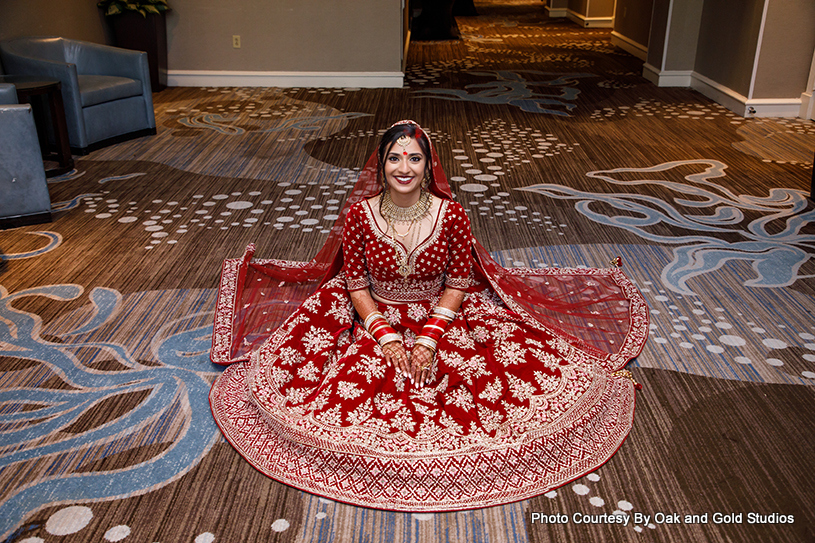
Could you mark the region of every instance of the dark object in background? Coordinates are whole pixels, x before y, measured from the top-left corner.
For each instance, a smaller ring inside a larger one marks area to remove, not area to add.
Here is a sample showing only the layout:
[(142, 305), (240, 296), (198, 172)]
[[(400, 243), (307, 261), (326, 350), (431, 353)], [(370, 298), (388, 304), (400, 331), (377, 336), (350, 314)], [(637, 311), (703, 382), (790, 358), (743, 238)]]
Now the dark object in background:
[(421, 41), (461, 39), (461, 35), (454, 16), (473, 16), (478, 15), (472, 0), (422, 0), (421, 5), (421, 13), (412, 21), (411, 40)]

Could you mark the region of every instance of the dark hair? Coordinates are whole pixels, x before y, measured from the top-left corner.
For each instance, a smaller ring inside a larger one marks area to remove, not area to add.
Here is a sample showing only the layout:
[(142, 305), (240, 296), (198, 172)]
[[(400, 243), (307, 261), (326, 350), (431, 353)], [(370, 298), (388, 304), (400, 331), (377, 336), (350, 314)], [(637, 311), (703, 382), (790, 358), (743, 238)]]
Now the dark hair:
[(428, 181), (432, 183), (433, 179), (432, 156), (430, 142), (426, 135), (417, 125), (404, 123), (391, 126), (383, 135), (378, 146), (377, 159), (377, 177), (384, 188), (384, 163), (386, 156), (390, 151), (397, 140), (404, 135), (406, 135), (416, 140), (420, 147), (426, 159), (425, 170), (425, 176)]

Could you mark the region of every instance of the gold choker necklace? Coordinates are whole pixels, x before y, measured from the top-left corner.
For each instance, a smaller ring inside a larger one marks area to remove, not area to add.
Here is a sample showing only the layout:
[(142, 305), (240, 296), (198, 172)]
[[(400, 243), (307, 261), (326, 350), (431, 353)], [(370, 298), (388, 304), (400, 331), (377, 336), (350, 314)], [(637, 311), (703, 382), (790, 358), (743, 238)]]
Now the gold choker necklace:
[(432, 202), (432, 198), (429, 192), (422, 191), (420, 197), (417, 202), (408, 207), (398, 207), (392, 200), (389, 191), (386, 189), (383, 193), (380, 210), (385, 219), (397, 222), (412, 222), (425, 216), (430, 209)]

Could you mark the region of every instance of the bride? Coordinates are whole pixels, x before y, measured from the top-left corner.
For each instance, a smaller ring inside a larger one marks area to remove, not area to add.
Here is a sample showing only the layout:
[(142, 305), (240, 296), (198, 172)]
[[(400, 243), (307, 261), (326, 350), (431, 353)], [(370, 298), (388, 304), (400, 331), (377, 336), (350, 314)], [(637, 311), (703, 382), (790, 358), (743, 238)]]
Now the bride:
[(394, 510), (439, 511), (491, 506), (531, 497), (580, 477), (608, 460), (621, 445), (633, 424), (634, 382), (622, 367), (642, 350), (648, 331), (648, 313), (643, 297), (619, 269), (509, 270), (498, 266), (472, 236), (465, 210), (455, 201), (427, 134), (414, 121), (400, 121), (386, 130), (323, 250), (309, 263), (252, 260), (252, 247), (243, 259), (226, 261), (222, 275), (212, 350), (213, 362), (230, 365), (214, 384), (210, 396), (213, 414), (225, 437), (256, 469), (279, 481), (311, 493), (357, 505)]

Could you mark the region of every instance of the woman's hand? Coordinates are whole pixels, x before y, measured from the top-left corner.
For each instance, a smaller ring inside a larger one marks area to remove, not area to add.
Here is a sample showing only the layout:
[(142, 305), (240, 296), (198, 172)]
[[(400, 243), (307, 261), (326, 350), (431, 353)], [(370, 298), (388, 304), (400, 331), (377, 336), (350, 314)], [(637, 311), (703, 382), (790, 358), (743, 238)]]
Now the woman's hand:
[(433, 362), (434, 352), (423, 345), (418, 344), (413, 347), (410, 358), (410, 373), (412, 382), (419, 387), (423, 387), (426, 383), (430, 376)]
[(398, 372), (405, 376), (409, 376), (409, 358), (403, 344), (399, 341), (391, 341), (383, 346), (382, 349), (386, 362), (394, 366)]

